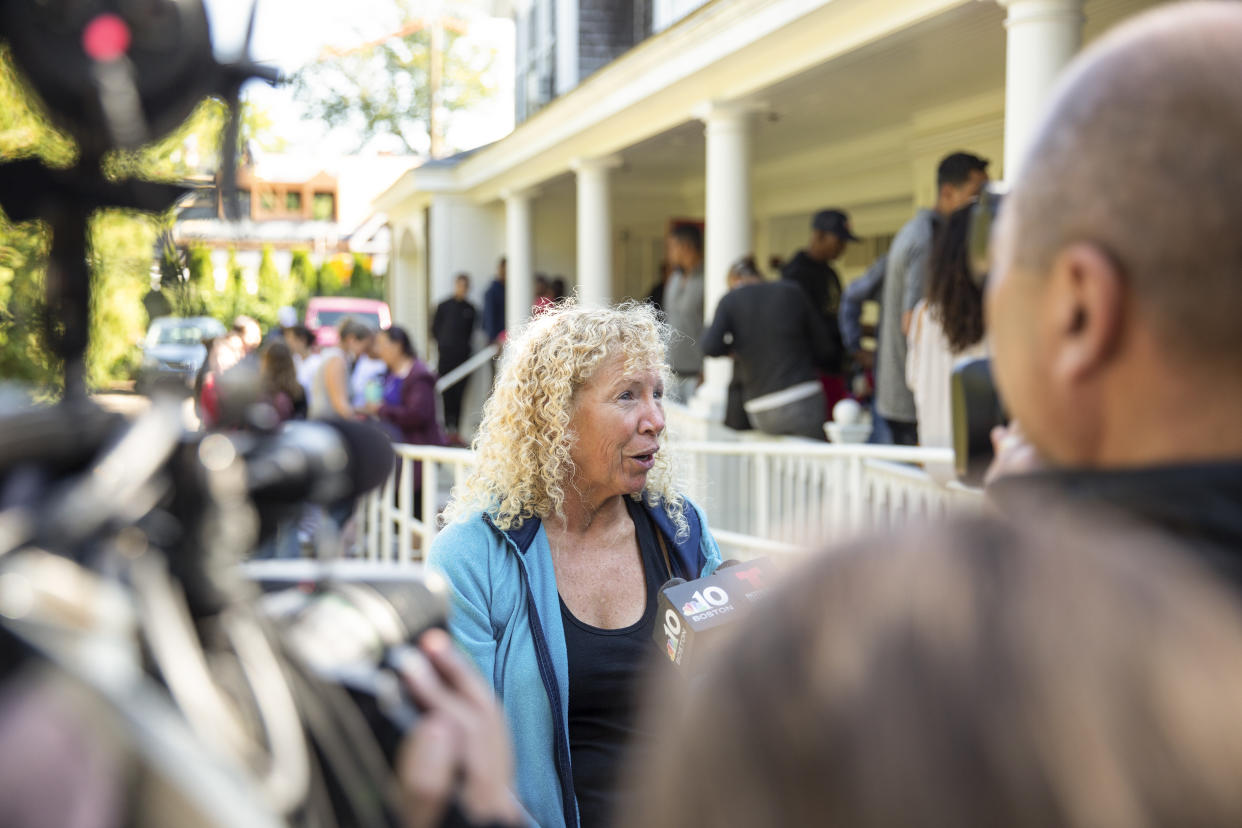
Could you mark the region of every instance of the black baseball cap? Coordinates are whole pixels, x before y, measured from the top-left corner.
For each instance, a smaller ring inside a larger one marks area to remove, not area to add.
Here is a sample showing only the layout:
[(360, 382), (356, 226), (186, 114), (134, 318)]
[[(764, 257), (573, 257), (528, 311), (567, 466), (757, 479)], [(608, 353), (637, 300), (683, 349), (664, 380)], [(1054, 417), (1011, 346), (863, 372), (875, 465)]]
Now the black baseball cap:
[(814, 214), (811, 224), (813, 230), (828, 233), (832, 233), (845, 240), (852, 241), (860, 241), (851, 229), (848, 215), (843, 211), (835, 209), (825, 209)]

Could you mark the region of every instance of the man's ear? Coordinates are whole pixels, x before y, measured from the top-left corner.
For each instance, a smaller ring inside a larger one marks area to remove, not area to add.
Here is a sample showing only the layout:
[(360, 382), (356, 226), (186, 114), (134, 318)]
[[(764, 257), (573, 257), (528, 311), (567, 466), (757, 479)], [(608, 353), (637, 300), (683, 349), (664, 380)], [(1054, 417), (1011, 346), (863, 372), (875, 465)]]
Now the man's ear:
[(1123, 329), (1126, 296), (1124, 275), (1112, 257), (1092, 243), (1080, 242), (1063, 249), (1055, 259), (1050, 277), (1047, 323), (1057, 350), (1052, 359), (1052, 373), (1070, 384), (1082, 382), (1106, 365), (1119, 346)]

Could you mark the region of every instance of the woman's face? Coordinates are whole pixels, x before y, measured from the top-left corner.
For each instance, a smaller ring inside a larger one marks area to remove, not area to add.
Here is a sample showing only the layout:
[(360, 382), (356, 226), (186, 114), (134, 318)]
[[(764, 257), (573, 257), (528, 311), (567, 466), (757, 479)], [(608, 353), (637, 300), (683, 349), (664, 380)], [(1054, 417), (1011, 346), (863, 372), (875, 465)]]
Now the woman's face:
[(342, 349), (352, 358), (357, 358), (367, 352), (374, 340), (374, 337), (368, 337), (360, 339), (352, 337), (347, 337), (342, 340)]
[(571, 453), (575, 468), (574, 486), (592, 500), (601, 502), (611, 496), (636, 493), (643, 489), (659, 448), (659, 439), (665, 427), (663, 404), (663, 382), (656, 367), (627, 373), (622, 356), (612, 356), (605, 361), (590, 380), (579, 390), (570, 426), (575, 438)]
[(376, 336), (374, 351), (376, 356), (391, 368), (395, 368), (401, 361), (404, 354), (400, 346), (395, 342), (385, 333), (381, 333)]

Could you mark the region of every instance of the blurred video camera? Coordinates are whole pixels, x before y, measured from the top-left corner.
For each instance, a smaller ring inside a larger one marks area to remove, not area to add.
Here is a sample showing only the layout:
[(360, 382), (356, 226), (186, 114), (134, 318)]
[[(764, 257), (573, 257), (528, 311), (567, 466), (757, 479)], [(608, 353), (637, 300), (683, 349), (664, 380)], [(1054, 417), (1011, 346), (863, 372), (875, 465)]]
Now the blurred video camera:
[(102, 171), (107, 153), (136, 147), (169, 133), (205, 96), (221, 96), (232, 108), (224, 135), (219, 185), (225, 205), (232, 205), (240, 88), (252, 77), (275, 81), (277, 73), (247, 58), (254, 13), (241, 56), (229, 63), (216, 60), (202, 0), (5, 0), (0, 5), (0, 38), (25, 84), (78, 144), (79, 158), (70, 169), (48, 169), (34, 158), (0, 164), (0, 206), (12, 221), (44, 220), (53, 235), (46, 280), (49, 346), (65, 364), (65, 396), (56, 406), (37, 405), (23, 392), (0, 386), (0, 652), (0, 723), (7, 753), (22, 756), (20, 779), (6, 779), (4, 811), (13, 824), (71, 824), (70, 814), (94, 813), (102, 824), (205, 826), (392, 826), (401, 820), (400, 796), (391, 770), (397, 744), (418, 715), (397, 674), (419, 634), (446, 621), (444, 587), (413, 565), (399, 569), (346, 560), (242, 563), (282, 519), (305, 503), (344, 503), (384, 483), (395, 461), (387, 438), (366, 425), (342, 422), (272, 424), (254, 394), (229, 433), (185, 433), (179, 401), (158, 398), (133, 422), (98, 408), (85, 393), (83, 362), (90, 327), (89, 216), (102, 207), (166, 212), (185, 191), (171, 183), (111, 178)]
[[(960, 360), (954, 367), (951, 378), (951, 402), (956, 471), (958, 479), (967, 485), (980, 486), (994, 456), (990, 435), (993, 428), (1008, 423), (1008, 417), (993, 380), (990, 358)], [(1007, 189), (1002, 183), (994, 182), (986, 186), (972, 208), (968, 238), (968, 252), (971, 275), (982, 291), (992, 265), (992, 234)]]

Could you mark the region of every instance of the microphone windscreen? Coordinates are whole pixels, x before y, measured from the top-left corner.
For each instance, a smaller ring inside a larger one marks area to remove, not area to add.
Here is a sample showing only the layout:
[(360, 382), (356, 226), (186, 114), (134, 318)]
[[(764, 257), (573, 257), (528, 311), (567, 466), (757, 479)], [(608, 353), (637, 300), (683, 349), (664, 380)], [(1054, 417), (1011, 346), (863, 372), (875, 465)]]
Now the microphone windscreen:
[(658, 592), (663, 592), (666, 590), (681, 584), (687, 583), (686, 579), (678, 577), (673, 577), (668, 580), (659, 588)]
[(352, 496), (357, 496), (380, 486), (388, 479), (394, 468), (395, 455), (388, 435), (374, 426), (365, 423), (342, 420), (323, 421), (336, 431), (346, 446), (349, 458), (348, 473)]

